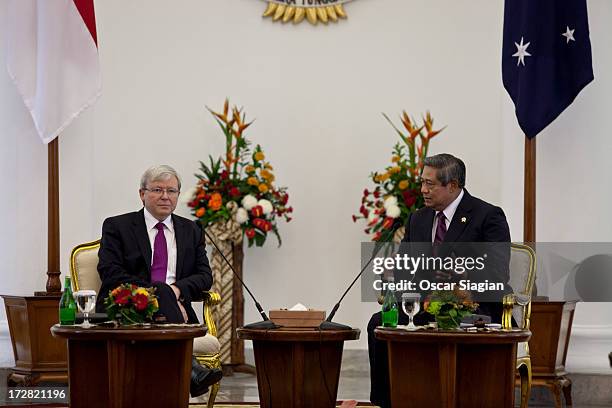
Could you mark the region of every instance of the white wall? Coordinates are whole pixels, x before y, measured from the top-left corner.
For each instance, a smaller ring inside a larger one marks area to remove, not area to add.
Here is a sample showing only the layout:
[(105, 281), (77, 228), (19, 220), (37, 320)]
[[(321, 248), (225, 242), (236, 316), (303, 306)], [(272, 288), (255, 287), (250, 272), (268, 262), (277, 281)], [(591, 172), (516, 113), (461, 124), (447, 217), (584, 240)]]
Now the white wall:
[[(379, 113), (384, 111), (394, 117), (403, 109), (417, 116), (430, 108), (438, 124), (449, 127), (431, 143), (431, 153), (450, 151), (466, 160), (470, 192), (504, 206), (508, 214), (514, 240), (522, 237), (522, 138), (501, 82), (500, 56), (503, 2), (486, 0), (457, 1), (391, 0), (380, 2), (357, 0), (346, 5), (349, 20), (324, 27), (282, 25), (260, 18), (265, 2), (240, 0), (211, 1), (183, 0), (181, 6), (162, 0), (97, 1), (99, 50), (103, 79), (103, 97), (60, 137), (61, 252), (63, 272), (68, 272), (68, 252), (77, 243), (97, 238), (104, 217), (140, 208), (137, 193), (139, 175), (149, 165), (160, 162), (172, 163), (183, 176), (186, 188), (193, 183), (198, 160), (222, 153), (224, 138), (203, 105), (218, 109), (226, 96), (244, 107), (249, 117), (258, 118), (247, 134), (253, 142), (262, 144), (275, 169), (278, 185), (288, 185), (296, 219), (280, 228), (284, 243), (279, 250), (272, 240), (262, 249), (246, 249), (245, 278), (266, 309), (288, 306), (299, 301), (312, 307), (329, 310), (359, 268), (360, 242), (367, 240), (361, 225), (353, 224), (350, 217), (357, 209), (370, 172), (385, 167), (397, 137)], [(590, 2), (596, 80), (561, 119), (540, 137), (539, 153), (538, 232), (540, 239), (607, 239), (610, 214), (602, 213), (603, 221), (557, 223), (582, 202), (579, 190), (589, 194), (589, 200), (604, 209), (611, 198), (599, 179), (611, 166), (603, 159), (592, 173), (589, 153), (610, 145), (604, 112), (611, 84), (601, 77), (612, 54), (604, 45), (612, 12), (603, 0)], [(0, 69), (0, 163), (9, 200), (0, 200), (0, 213), (7, 215), (0, 237), (0, 257), (4, 265), (0, 288), (1, 293), (27, 293), (44, 287), (46, 235), (46, 149), (28, 128), (28, 115), (6, 73)], [(360, 303), (358, 287), (346, 299), (335, 319), (363, 329), (362, 340), (346, 345), (365, 349), (365, 324), (378, 305)], [(575, 161), (577, 170), (559, 169), (559, 155)], [(570, 186), (574, 198), (557, 201), (564, 185)], [(246, 302), (246, 321), (257, 320), (256, 311)], [(571, 184), (557, 177), (559, 171), (577, 179)], [(577, 141), (589, 139), (591, 149)]]

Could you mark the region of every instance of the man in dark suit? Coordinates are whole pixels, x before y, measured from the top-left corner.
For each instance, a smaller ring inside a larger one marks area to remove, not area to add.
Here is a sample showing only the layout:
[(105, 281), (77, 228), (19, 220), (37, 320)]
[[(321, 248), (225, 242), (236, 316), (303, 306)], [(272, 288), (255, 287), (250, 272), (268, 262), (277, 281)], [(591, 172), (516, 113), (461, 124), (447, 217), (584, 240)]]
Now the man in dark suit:
[[(198, 323), (198, 319), (191, 305), (191, 301), (201, 300), (203, 291), (210, 289), (212, 282), (212, 275), (202, 238), (202, 230), (192, 221), (173, 214), (177, 204), (181, 185), (179, 176), (171, 166), (162, 165), (149, 168), (142, 176), (139, 192), (144, 208), (139, 211), (108, 218), (103, 222), (98, 271), (102, 282), (97, 304), (97, 311), (104, 311), (104, 300), (110, 291), (125, 282), (147, 287), (154, 286), (158, 297), (159, 309), (155, 319), (173, 323)], [(209, 370), (199, 365), (194, 358), (192, 362), (191, 395), (196, 396), (206, 393), (208, 387), (222, 379), (220, 369)]]
[[(413, 243), (422, 248), (425, 242), (430, 252), (440, 256), (446, 255), (435, 250), (446, 252), (466, 250), (460, 246), (452, 247), (453, 242), (495, 242), (510, 243), (509, 227), (502, 209), (470, 195), (465, 188), (465, 166), (463, 161), (449, 154), (439, 154), (425, 159), (421, 179), (422, 185), (421, 190), (426, 206), (411, 215), (406, 226), (405, 235), (402, 242)], [(387, 351), (386, 344), (374, 338), (374, 329), (382, 324), (380, 312), (373, 315), (367, 327), (371, 377), (371, 401), (385, 408), (390, 407)], [(494, 281), (506, 283), (509, 281), (509, 268), (510, 244), (490, 246), (492, 250), (498, 252), (491, 256), (487, 266), (487, 276)], [(428, 271), (421, 274), (419, 278), (437, 282), (449, 282), (457, 280), (457, 276), (451, 272), (443, 271)], [(500, 302), (494, 303), (482, 303), (478, 313), (489, 315), (495, 323), (501, 321), (502, 307)], [(415, 318), (415, 324), (423, 324), (433, 319), (427, 312), (421, 312)], [(408, 318), (400, 309), (400, 324), (407, 324)], [(506, 287), (502, 292), (507, 292), (510, 287)]]

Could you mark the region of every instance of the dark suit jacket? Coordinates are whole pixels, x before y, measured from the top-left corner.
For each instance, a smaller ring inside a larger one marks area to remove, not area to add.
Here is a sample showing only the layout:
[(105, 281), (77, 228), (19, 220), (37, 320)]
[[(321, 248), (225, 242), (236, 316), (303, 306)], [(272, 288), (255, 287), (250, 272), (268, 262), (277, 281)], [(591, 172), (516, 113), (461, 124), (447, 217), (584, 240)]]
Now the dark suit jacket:
[[(509, 281), (510, 235), (509, 228), (503, 210), (471, 195), (464, 188), (464, 194), (453, 217), (440, 250), (439, 256), (470, 256), (470, 247), (466, 245), (453, 246), (453, 243), (462, 243), (495, 242), (508, 243), (508, 245), (492, 245), (488, 247), (489, 255), (486, 262), (486, 277), (491, 281), (507, 283)], [(432, 239), (432, 231), (435, 214), (435, 210), (426, 207), (412, 213), (406, 226), (405, 235), (402, 242), (413, 243), (430, 243)], [(483, 276), (468, 275), (468, 279), (475, 281), (485, 280)], [(495, 296), (501, 298), (506, 293), (511, 292), (511, 288), (507, 284), (505, 290)], [(427, 275), (428, 280), (434, 279), (432, 275)], [(490, 309), (481, 302), (483, 309)], [(454, 276), (452, 280), (458, 280), (458, 276)], [(498, 316), (492, 316), (495, 322)], [(494, 313), (498, 312), (496, 305)], [(485, 313), (490, 310), (480, 310)]]
[[(99, 257), (98, 270), (102, 283), (97, 303), (97, 311), (104, 311), (103, 301), (108, 296), (108, 292), (123, 283), (132, 283), (142, 286), (151, 286), (151, 262), (152, 252), (144, 218), (144, 210), (139, 211), (108, 218), (103, 222), (101, 244), (98, 255)], [(195, 314), (190, 304), (191, 301), (201, 300), (203, 291), (209, 290), (212, 284), (212, 275), (202, 238), (202, 231), (194, 222), (185, 218), (172, 214), (177, 250), (176, 279), (175, 285), (181, 290), (184, 305), (191, 321)]]

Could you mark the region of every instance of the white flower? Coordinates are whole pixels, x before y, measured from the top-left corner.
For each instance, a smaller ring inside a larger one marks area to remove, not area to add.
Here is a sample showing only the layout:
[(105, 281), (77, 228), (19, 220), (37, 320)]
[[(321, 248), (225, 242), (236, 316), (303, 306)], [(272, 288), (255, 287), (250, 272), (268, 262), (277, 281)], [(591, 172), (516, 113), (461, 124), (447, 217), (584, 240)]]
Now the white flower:
[(192, 201), (195, 197), (197, 191), (197, 187), (193, 186), (187, 190), (182, 194), (181, 193), (180, 199), (181, 203), (186, 204), (187, 204)]
[(394, 196), (388, 196), (384, 201), (383, 207), (386, 209), (391, 206), (397, 206), (397, 198)]
[(374, 211), (370, 211), (367, 220), (369, 225), (370, 224), (374, 222), (378, 219), (378, 216)]
[(397, 218), (400, 216), (401, 212), (400, 208), (396, 205), (390, 205), (386, 207), (386, 213), (387, 217), (393, 218)]
[(263, 211), (263, 212), (265, 215), (269, 214), (273, 211), (273, 207), (271, 202), (268, 200), (264, 199), (260, 199), (257, 204), (262, 207)]
[(249, 194), (244, 197), (241, 202), (244, 209), (248, 211), (258, 204), (257, 200), (254, 196)]
[(235, 215), (235, 219), (237, 223), (242, 224), (243, 224), (249, 220), (248, 211), (241, 207), (239, 208), (238, 208)]

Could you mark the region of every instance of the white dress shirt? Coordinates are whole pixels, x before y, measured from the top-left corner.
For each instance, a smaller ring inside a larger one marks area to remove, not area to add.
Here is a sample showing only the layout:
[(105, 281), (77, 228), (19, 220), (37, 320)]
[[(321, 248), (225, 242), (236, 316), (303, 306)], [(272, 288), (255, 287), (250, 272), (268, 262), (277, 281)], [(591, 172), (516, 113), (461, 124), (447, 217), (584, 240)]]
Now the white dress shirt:
[[(465, 190), (461, 189), (460, 193), (455, 200), (448, 205), (442, 212), (444, 213), (445, 217), (445, 221), (447, 232), (453, 217), (460, 202), (464, 195), (464, 191)], [(434, 220), (432, 228), (432, 244), (435, 240), (435, 236), (438, 222), (438, 215), (440, 211), (435, 212)]]
[[(168, 262), (166, 276), (166, 283), (170, 285), (176, 282), (176, 273), (177, 251), (174, 228), (171, 216), (168, 216), (165, 220), (161, 221), (164, 225), (164, 234), (166, 239), (168, 258)], [(155, 238), (158, 232), (156, 226), (160, 221), (150, 214), (146, 208), (144, 208), (144, 216), (150, 243), (152, 256), (150, 261), (153, 262), (154, 244)]]

